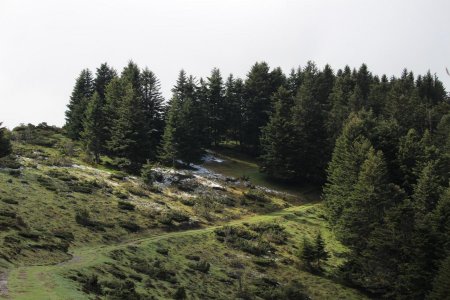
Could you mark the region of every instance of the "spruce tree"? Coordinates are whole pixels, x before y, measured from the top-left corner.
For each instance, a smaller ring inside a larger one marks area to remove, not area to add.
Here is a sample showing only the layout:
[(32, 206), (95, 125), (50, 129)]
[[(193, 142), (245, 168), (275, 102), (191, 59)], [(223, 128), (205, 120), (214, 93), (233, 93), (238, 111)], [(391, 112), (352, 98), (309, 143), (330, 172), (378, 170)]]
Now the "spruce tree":
[(355, 114), (352, 114), (346, 122), (341, 135), (337, 140), (333, 153), (332, 158), (327, 170), (327, 182), (324, 186), (324, 198), (328, 212), (328, 217), (331, 224), (335, 225), (340, 218), (342, 214), (343, 209), (347, 206), (355, 184), (357, 183), (360, 169), (362, 164), (366, 160), (367, 153), (371, 146), (370, 141), (365, 137), (366, 127), (364, 120)]
[(84, 121), (84, 129), (81, 135), (87, 151), (93, 154), (95, 163), (99, 163), (100, 159), (100, 155), (105, 145), (104, 125), (105, 126), (103, 111), (103, 105), (102, 100), (99, 93), (95, 92), (88, 104), (86, 111), (86, 115)]
[(368, 237), (374, 228), (380, 226), (386, 210), (392, 205), (391, 200), (390, 187), (387, 181), (388, 176), (386, 166), (381, 151), (376, 151), (372, 148), (369, 148), (364, 162), (362, 163), (358, 178), (353, 190), (346, 201), (347, 205), (343, 208), (341, 217), (337, 224), (336, 228), (337, 234), (341, 241), (357, 254), (361, 253), (365, 249)]
[(117, 109), (117, 114), (118, 118), (114, 121), (109, 142), (108, 143), (108, 147), (111, 153), (115, 156), (127, 159), (131, 162), (143, 163), (145, 158), (141, 156), (142, 152), (139, 142), (141, 141), (142, 125), (142, 114), (140, 102), (140, 99), (133, 87), (131, 82), (127, 82), (125, 86), (123, 99), (121, 101), (120, 105)]
[[(125, 96), (125, 85), (122, 79), (117, 77), (112, 79), (110, 83), (106, 86), (105, 93), (105, 104), (103, 109), (104, 111), (105, 126), (105, 130), (106, 140), (110, 142), (113, 131), (113, 128), (119, 117), (119, 109)], [(106, 144), (106, 148), (109, 152), (109, 148)]]
[(170, 102), (170, 104), (166, 115), (166, 119), (164, 131), (161, 142), (161, 145), (159, 153), (159, 160), (167, 164), (175, 165), (176, 158), (178, 157), (179, 133), (178, 129), (180, 121), (181, 105), (178, 96), (174, 95)]
[(317, 267), (317, 268), (320, 272), (321, 268), (321, 262), (323, 261), (327, 261), (329, 258), (329, 253), (326, 251), (325, 246), (325, 242), (320, 232), (317, 235), (315, 240), (314, 251)]
[(278, 179), (291, 180), (296, 178), (296, 170), (297, 150), (294, 143), (296, 137), (292, 120), (292, 116), (293, 98), (290, 92), (281, 86), (272, 98), (275, 104), (275, 111), (268, 123), (262, 130), (261, 139), (261, 170), (270, 176)]
[(66, 116), (66, 120), (65, 129), (68, 136), (73, 139), (79, 139), (82, 131), (86, 108), (89, 100), (92, 97), (94, 90), (93, 80), (91, 71), (87, 69), (82, 70), (82, 71), (77, 79), (70, 98), (70, 101), (67, 107), (68, 108), (65, 114)]
[(269, 66), (264, 62), (254, 64), (249, 72), (245, 81), (245, 99), (243, 109), (243, 118), (242, 131), (243, 135), (242, 140), (244, 148), (249, 152), (255, 154), (259, 152), (259, 140), (261, 127), (265, 125), (268, 121), (272, 106), (270, 98), (274, 91), (269, 70)]
[(109, 67), (107, 63), (102, 63), (96, 72), (96, 76), (94, 80), (94, 87), (100, 98), (103, 100), (105, 99), (105, 93), (106, 87), (111, 81), (113, 78), (117, 77), (117, 73), (113, 68)]
[(202, 107), (196, 94), (197, 88), (193, 77), (186, 78), (184, 71), (181, 71), (177, 84), (173, 89), (173, 96), (169, 106), (163, 138), (161, 144), (159, 157), (163, 162), (168, 163), (175, 164), (176, 159), (179, 159), (188, 165), (194, 162), (198, 162), (201, 158), (203, 154), (204, 136), (204, 132), (202, 126)]
[(325, 170), (326, 162), (331, 152), (327, 146), (327, 135), (325, 125), (325, 116), (321, 104), (315, 96), (314, 90), (317, 73), (315, 66), (308, 65), (304, 72), (303, 82), (299, 89), (296, 97), (294, 101), (293, 113), (293, 122), (296, 133), (295, 140), (297, 152), (296, 157), (297, 164), (295, 167), (297, 177), (309, 180), (318, 183), (324, 182), (325, 176)]
[(163, 133), (164, 120), (163, 111), (163, 103), (164, 99), (162, 96), (160, 89), (160, 83), (155, 74), (146, 67), (142, 72), (140, 79), (141, 81), (140, 88), (142, 95), (141, 103), (142, 107), (143, 139), (140, 144), (143, 149), (145, 149), (143, 155), (145, 159), (155, 160), (156, 158), (157, 146), (159, 145), (161, 137)]
[(309, 270), (313, 270), (313, 265), (312, 265), (315, 261), (316, 259), (315, 250), (314, 246), (308, 238), (304, 237), (303, 242), (301, 253), (300, 257), (306, 265)]
[(225, 91), (224, 100), (226, 108), (225, 111), (225, 124), (227, 124), (226, 133), (226, 138), (229, 140), (242, 142), (242, 123), (243, 101), (243, 94), (244, 84), (241, 78), (237, 78), (235, 79), (231, 73), (226, 81), (225, 86)]
[(214, 68), (211, 73), (211, 76), (207, 78), (208, 96), (208, 113), (207, 111), (208, 120), (209, 134), (214, 145), (218, 145), (222, 138), (225, 132), (225, 113), (226, 109), (225, 105), (224, 92), (223, 80), (219, 69)]

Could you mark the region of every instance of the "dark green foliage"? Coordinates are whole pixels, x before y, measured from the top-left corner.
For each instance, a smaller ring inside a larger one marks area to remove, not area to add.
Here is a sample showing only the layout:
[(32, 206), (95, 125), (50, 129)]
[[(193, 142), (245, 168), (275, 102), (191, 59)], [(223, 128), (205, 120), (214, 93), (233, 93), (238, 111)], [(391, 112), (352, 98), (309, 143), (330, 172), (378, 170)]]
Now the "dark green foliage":
[(194, 262), (189, 264), (189, 266), (191, 269), (199, 271), (203, 273), (208, 273), (210, 268), (210, 263), (206, 261), (197, 261), (199, 262)]
[(329, 258), (329, 253), (326, 251), (325, 246), (325, 242), (322, 237), (321, 233), (319, 232), (316, 237), (314, 246), (314, 250), (317, 267), (320, 271), (321, 269), (321, 262), (323, 261), (327, 261)]
[(80, 74), (76, 81), (66, 113), (66, 123), (65, 128), (68, 136), (73, 139), (79, 139), (80, 135), (83, 130), (83, 125), (86, 108), (89, 100), (92, 97), (94, 90), (93, 80), (91, 71), (85, 68)]
[(309, 239), (305, 238), (304, 238), (301, 252), (300, 256), (302, 260), (306, 265), (309, 270), (313, 270), (313, 266), (312, 265), (315, 261), (316, 259), (314, 246)]
[(118, 208), (124, 210), (132, 211), (135, 210), (135, 205), (129, 202), (123, 201), (119, 201), (118, 204)]
[(223, 80), (219, 69), (212, 69), (211, 76), (207, 78), (207, 97), (206, 112), (207, 120), (206, 125), (209, 130), (209, 140), (213, 142), (215, 146), (221, 141), (224, 135), (227, 126), (225, 117), (227, 108), (225, 105), (225, 103)]
[(246, 78), (244, 87), (245, 95), (245, 101), (243, 102), (242, 139), (241, 141), (246, 149), (252, 153), (258, 153), (259, 149), (259, 138), (261, 129), (268, 121), (272, 106), (271, 99), (272, 94), (278, 89), (280, 81), (274, 79), (280, 76), (278, 72), (272, 73), (269, 70), (269, 66), (264, 62), (260, 63), (255, 63), (252, 67)]
[(328, 260), (329, 254), (325, 248), (325, 242), (322, 237), (320, 231), (316, 236), (314, 242), (311, 242), (308, 238), (304, 238), (301, 250), (300, 257), (305, 264), (308, 270), (316, 272), (321, 272), (322, 270), (321, 263)]
[(433, 287), (430, 294), (428, 295), (427, 299), (432, 300), (450, 299), (450, 255), (441, 263), (439, 270), (435, 279), (434, 278)]
[(187, 295), (184, 287), (178, 287), (174, 294), (173, 299), (178, 300), (182, 300), (187, 299)]
[(174, 95), (170, 103), (160, 152), (160, 159), (164, 162), (174, 166), (177, 159), (181, 160), (185, 164), (189, 165), (194, 162), (198, 162), (201, 158), (203, 154), (203, 149), (204, 141), (203, 131), (201, 127), (202, 111), (195, 93), (196, 87), (192, 76), (186, 79), (183, 71), (181, 71), (179, 76), (178, 85), (174, 87)]
[(140, 141), (141, 148), (149, 149), (142, 154), (146, 159), (155, 160), (157, 156), (157, 152), (156, 150), (159, 144), (163, 131), (164, 122), (163, 119), (163, 103), (164, 99), (162, 96), (160, 89), (160, 83), (155, 74), (146, 67), (142, 72), (140, 78), (140, 88), (142, 96), (142, 100), (143, 134), (142, 141)]
[(87, 293), (91, 293), (99, 295), (103, 294), (102, 293), (102, 287), (99, 282), (98, 280), (98, 276), (96, 275), (91, 275), (84, 279), (84, 282), (82, 287), (84, 292)]
[(11, 147), (10, 140), (6, 133), (7, 133), (5, 128), (1, 127), (2, 123), (0, 121), (0, 157), (3, 157), (10, 154), (11, 152)]
[(95, 163), (99, 163), (101, 153), (105, 144), (106, 138), (105, 131), (104, 129), (106, 124), (105, 119), (103, 112), (104, 103), (98, 92), (95, 92), (91, 99), (90, 99), (86, 109), (83, 130), (81, 136), (85, 145), (87, 151), (93, 154)]
[(275, 103), (275, 111), (268, 123), (262, 130), (261, 139), (261, 170), (265, 172), (270, 176), (281, 179), (291, 180), (295, 178), (296, 174), (296, 168), (297, 150), (295, 146), (295, 136), (294, 125), (292, 119), (292, 114), (293, 98), (290, 92), (281, 86), (278, 91), (274, 94), (273, 99)]

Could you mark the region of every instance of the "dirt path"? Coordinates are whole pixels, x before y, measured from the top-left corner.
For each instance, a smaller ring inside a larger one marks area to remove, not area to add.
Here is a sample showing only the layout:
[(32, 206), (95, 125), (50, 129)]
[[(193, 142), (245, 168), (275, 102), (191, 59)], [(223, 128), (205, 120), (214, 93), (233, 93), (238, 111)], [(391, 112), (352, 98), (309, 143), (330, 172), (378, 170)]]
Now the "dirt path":
[(0, 273), (0, 297), (5, 299), (9, 299), (8, 296), (9, 292), (8, 291), (8, 273), (4, 272), (5, 273)]

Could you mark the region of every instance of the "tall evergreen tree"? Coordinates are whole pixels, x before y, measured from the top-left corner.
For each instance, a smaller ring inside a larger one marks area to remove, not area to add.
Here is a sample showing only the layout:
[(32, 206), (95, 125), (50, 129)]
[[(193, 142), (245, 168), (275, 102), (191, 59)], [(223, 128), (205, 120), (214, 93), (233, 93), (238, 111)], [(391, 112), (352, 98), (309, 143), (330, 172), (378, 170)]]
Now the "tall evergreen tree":
[(371, 146), (370, 141), (365, 137), (366, 127), (367, 126), (362, 118), (356, 114), (352, 114), (346, 122), (341, 135), (337, 140), (333, 153), (332, 158), (327, 170), (327, 182), (324, 186), (324, 199), (327, 207), (330, 224), (335, 225), (341, 217), (343, 209), (349, 205), (348, 202), (352, 195), (353, 189), (357, 182), (361, 166), (365, 160), (367, 153)]
[(226, 135), (227, 139), (234, 141), (242, 142), (242, 121), (243, 99), (243, 93), (244, 85), (243, 80), (239, 78), (235, 79), (231, 73), (226, 81), (225, 86), (225, 92), (224, 99), (226, 108), (225, 111), (225, 124), (227, 124)]
[(144, 68), (140, 77), (141, 83), (140, 88), (142, 95), (141, 103), (142, 107), (143, 125), (143, 134), (144, 134), (141, 146), (144, 150), (143, 156), (147, 159), (153, 160), (156, 159), (157, 146), (159, 145), (163, 130), (164, 125), (163, 104), (164, 99), (162, 96), (160, 89), (160, 83), (155, 74), (147, 68)]
[(86, 115), (84, 121), (84, 129), (81, 136), (88, 152), (92, 153), (94, 157), (95, 163), (99, 163), (100, 159), (100, 154), (102, 151), (105, 144), (106, 137), (104, 134), (104, 127), (105, 127), (103, 111), (103, 105), (102, 100), (99, 93), (95, 92), (88, 104), (86, 111)]
[(314, 88), (316, 71), (314, 66), (310, 71), (305, 68), (303, 82), (300, 87), (294, 102), (293, 113), (293, 120), (296, 133), (295, 140), (297, 151), (297, 166), (295, 167), (298, 177), (321, 183), (325, 177), (325, 166), (329, 156), (327, 144), (327, 135), (325, 125), (325, 119), (324, 112), (321, 105), (314, 95)]
[(215, 68), (211, 71), (211, 76), (207, 78), (208, 96), (208, 123), (210, 139), (216, 146), (220, 142), (223, 137), (226, 128), (225, 117), (226, 108), (225, 106), (224, 91), (223, 80), (219, 69)]
[(106, 87), (111, 81), (113, 78), (117, 77), (117, 73), (113, 68), (109, 67), (107, 63), (102, 63), (99, 68), (97, 68), (95, 80), (94, 78), (94, 86), (95, 90), (99, 95), (99, 96), (103, 101), (105, 98), (105, 93)]
[(387, 181), (388, 176), (386, 166), (381, 151), (376, 152), (373, 148), (368, 148), (367, 157), (362, 165), (358, 175), (358, 179), (349, 197), (346, 201), (347, 205), (343, 208), (342, 215), (336, 226), (337, 233), (340, 239), (357, 254), (361, 253), (367, 246), (367, 237), (369, 237), (373, 229), (380, 226), (385, 212), (393, 203), (390, 203), (391, 197), (391, 189)]
[(93, 80), (91, 71), (88, 69), (83, 69), (76, 81), (65, 115), (66, 115), (66, 121), (65, 128), (68, 136), (73, 139), (79, 139), (82, 131), (86, 108), (89, 100), (92, 97), (94, 90)]
[[(106, 86), (105, 93), (105, 104), (103, 109), (104, 113), (106, 133), (105, 133), (107, 141), (110, 141), (113, 131), (114, 124), (115, 124), (119, 117), (119, 109), (125, 96), (126, 90), (126, 86), (121, 78), (115, 77), (117, 78), (112, 79), (110, 83)], [(108, 149), (108, 146), (105, 147)]]
[(203, 153), (204, 138), (203, 135), (203, 128), (201, 128), (202, 108), (196, 93), (197, 88), (193, 77), (186, 78), (184, 71), (181, 71), (176, 85), (173, 89), (173, 97), (169, 105), (169, 109), (167, 115), (166, 124), (160, 150), (160, 159), (165, 162), (175, 164), (176, 159), (180, 159), (186, 164), (199, 161)]
[(268, 121), (272, 106), (270, 98), (274, 91), (274, 87), (267, 63), (263, 62), (254, 64), (249, 72), (245, 81), (245, 99), (243, 109), (243, 135), (242, 139), (243, 145), (249, 152), (258, 153), (259, 149), (259, 139), (261, 127), (265, 125)]
[(117, 114), (118, 118), (114, 121), (109, 142), (108, 143), (108, 147), (112, 154), (118, 157), (125, 158), (132, 162), (143, 162), (145, 158), (141, 156), (142, 150), (139, 144), (142, 130), (142, 115), (140, 99), (133, 87), (131, 82), (126, 82), (123, 97), (117, 109)]
[(290, 92), (281, 86), (272, 98), (275, 104), (275, 110), (268, 123), (262, 130), (261, 139), (261, 170), (274, 178), (289, 180), (295, 179), (297, 172), (296, 168), (297, 150), (294, 143), (295, 137), (294, 125), (292, 121), (292, 116), (293, 98)]

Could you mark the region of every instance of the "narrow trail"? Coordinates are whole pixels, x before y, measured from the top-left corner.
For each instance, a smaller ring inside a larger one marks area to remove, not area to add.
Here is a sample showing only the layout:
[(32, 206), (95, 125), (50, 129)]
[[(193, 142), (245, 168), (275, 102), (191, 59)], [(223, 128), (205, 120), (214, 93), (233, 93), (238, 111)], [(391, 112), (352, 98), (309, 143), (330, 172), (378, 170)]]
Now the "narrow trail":
[[(149, 244), (172, 238), (206, 234), (224, 226), (237, 225), (244, 223), (254, 223), (271, 220), (296, 213), (296, 212), (307, 209), (311, 205), (305, 204), (306, 205), (295, 206), (268, 214), (251, 216), (221, 224), (202, 228), (182, 231), (169, 232), (153, 236), (142, 237), (113, 245), (99, 245), (76, 248), (71, 250), (72, 258), (68, 260), (54, 265), (38, 266), (24, 266), (11, 269), (8, 276), (4, 275), (4, 289), (12, 299), (53, 299), (57, 300), (62, 299), (86, 299), (86, 295), (77, 290), (76, 283), (68, 279), (63, 276), (64, 271), (89, 267), (109, 260), (108, 253), (113, 250), (124, 248), (131, 245)], [(0, 292), (2, 286), (0, 280)]]

